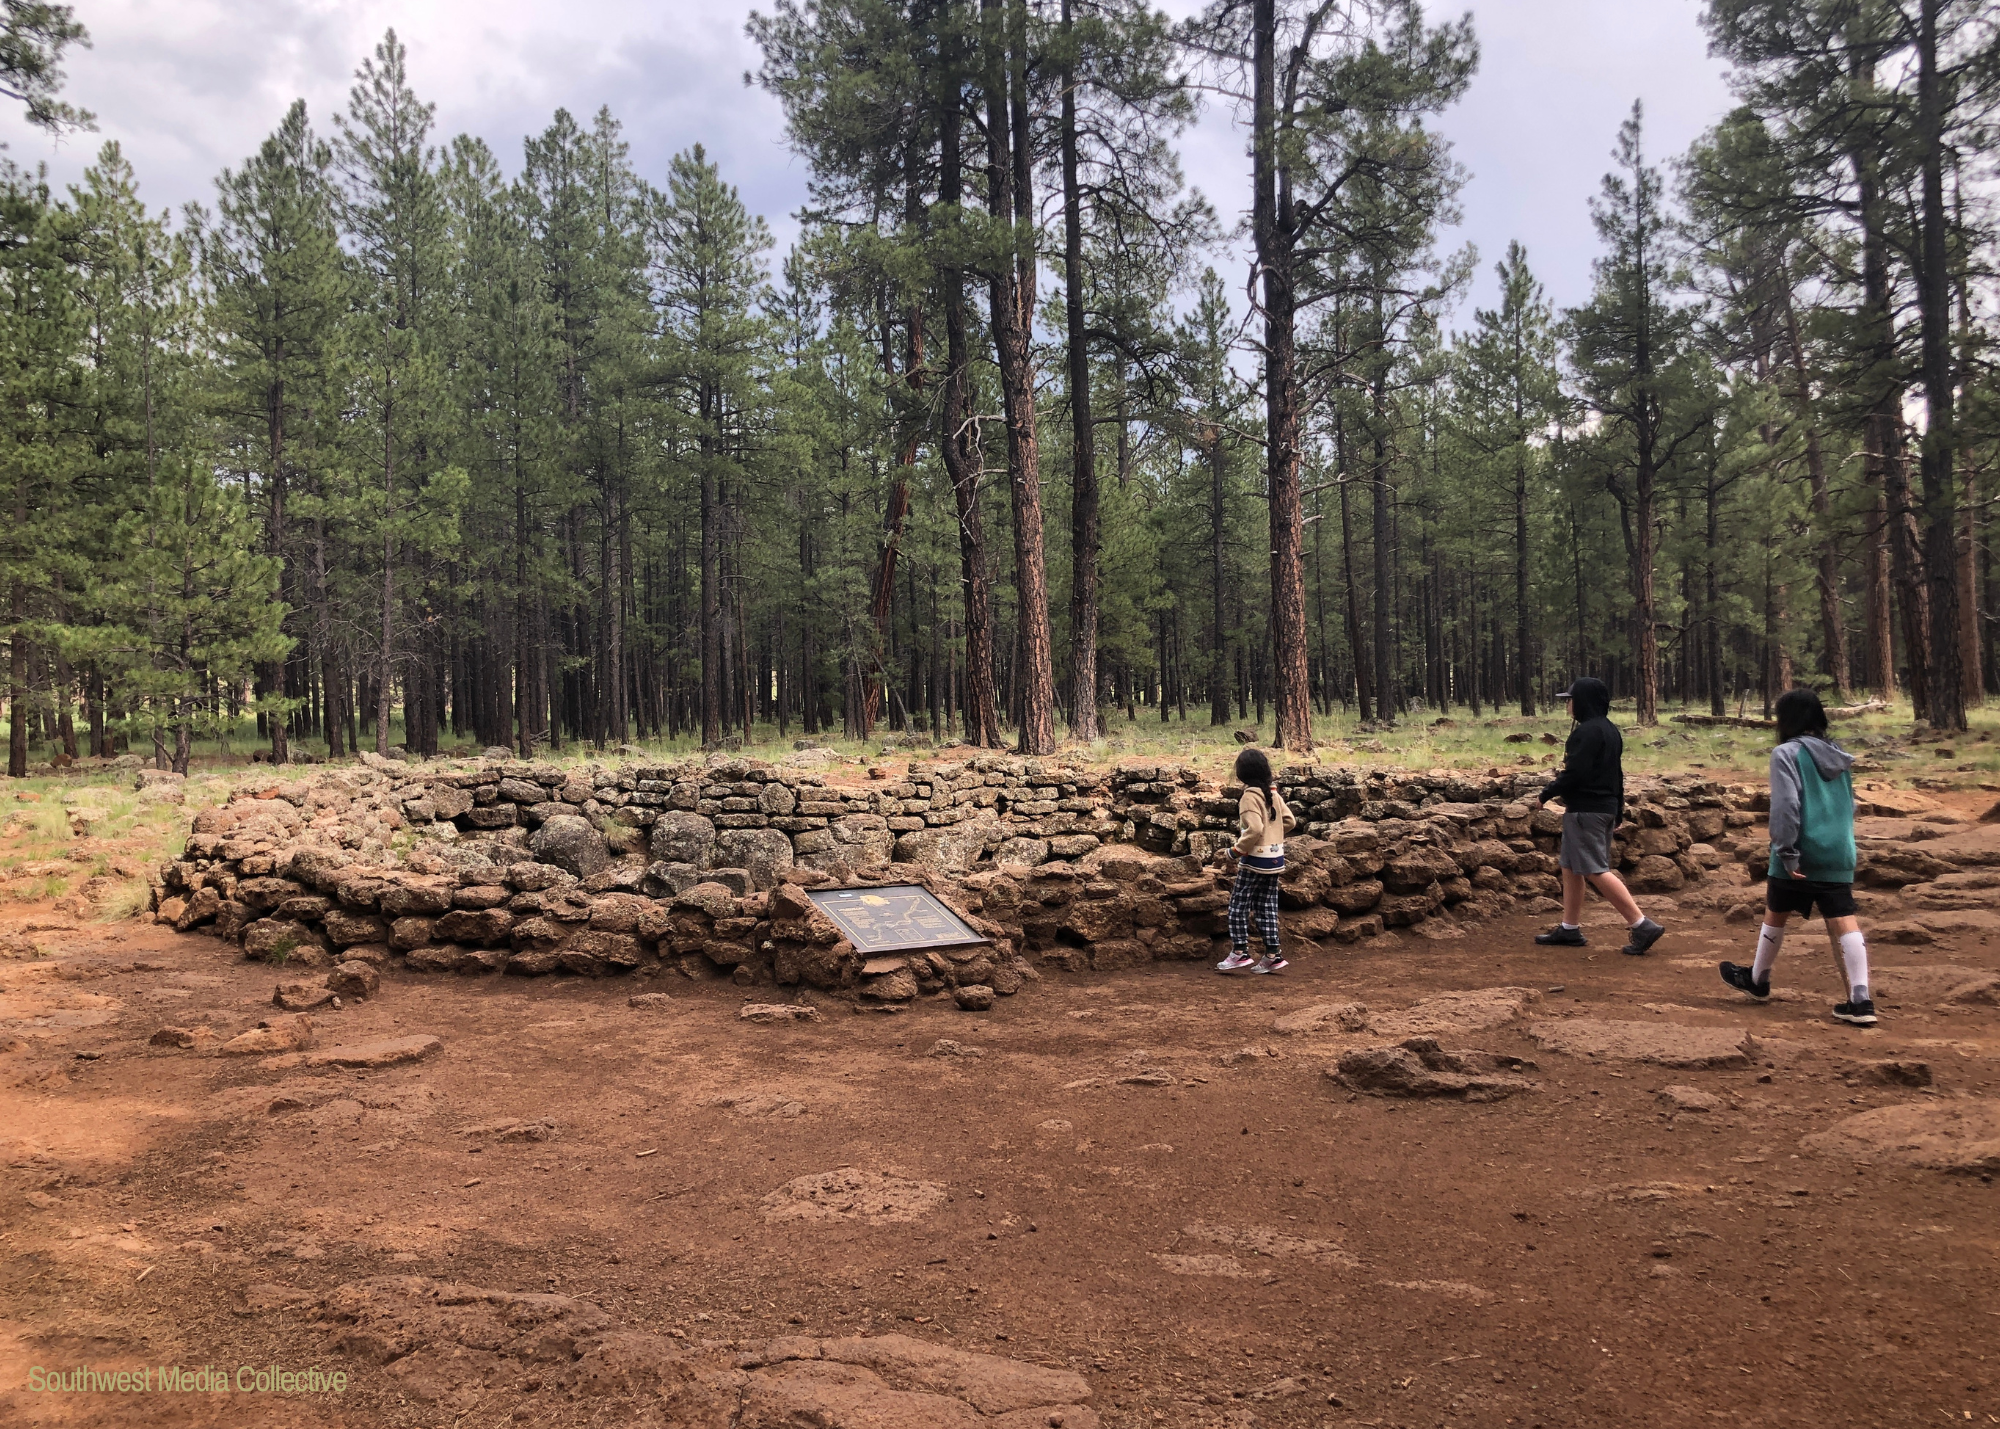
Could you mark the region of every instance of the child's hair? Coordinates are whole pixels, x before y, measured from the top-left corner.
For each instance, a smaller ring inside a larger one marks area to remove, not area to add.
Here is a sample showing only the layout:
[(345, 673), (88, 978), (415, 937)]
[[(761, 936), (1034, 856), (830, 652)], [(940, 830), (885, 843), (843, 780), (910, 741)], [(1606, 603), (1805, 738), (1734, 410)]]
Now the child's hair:
[(1800, 687), (1790, 690), (1779, 697), (1774, 710), (1779, 743), (1785, 743), (1805, 735), (1826, 736), (1829, 727), (1827, 715), (1819, 695), (1812, 689)]
[(1255, 747), (1245, 747), (1237, 756), (1234, 768), (1235, 778), (1247, 787), (1256, 787), (1263, 793), (1267, 809), (1276, 808), (1273, 787), (1273, 772), (1268, 758), (1264, 751)]

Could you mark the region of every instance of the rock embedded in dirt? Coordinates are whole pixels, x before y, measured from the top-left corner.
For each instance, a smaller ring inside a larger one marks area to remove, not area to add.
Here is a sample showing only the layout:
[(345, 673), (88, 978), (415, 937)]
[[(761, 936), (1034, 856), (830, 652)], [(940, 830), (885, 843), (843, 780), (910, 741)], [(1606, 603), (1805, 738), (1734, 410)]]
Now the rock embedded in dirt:
[(1537, 1084), (1516, 1073), (1533, 1066), (1516, 1057), (1476, 1050), (1442, 1048), (1433, 1037), (1413, 1037), (1396, 1046), (1357, 1049), (1344, 1053), (1326, 1073), (1351, 1090), (1386, 1096), (1457, 1098), (1477, 1102), (1497, 1101), (1515, 1093), (1536, 1090)]
[(1376, 1009), (1369, 1015), (1368, 1026), (1373, 1033), (1397, 1039), (1467, 1035), (1507, 1025), (1517, 1020), (1529, 1005), (1541, 1002), (1543, 995), (1538, 989), (1504, 986), (1444, 993), (1422, 1000), (1408, 1008), (1391, 1010)]
[(756, 1023), (820, 1022), (822, 1018), (817, 1008), (808, 1004), (793, 1003), (789, 1004), (744, 1004), (739, 1013), (739, 1020)]
[(1321, 1002), (1279, 1016), (1272, 1024), (1273, 1031), (1287, 1035), (1301, 1035), (1332, 1031), (1359, 1033), (1368, 1030), (1370, 1012), (1365, 1005), (1353, 1002)]
[(256, 1027), (225, 1042), (220, 1049), (222, 1055), (241, 1056), (279, 1054), (309, 1049), (315, 1042), (314, 1023), (303, 1013), (260, 1021)]
[(500, 1143), (539, 1143), (554, 1139), (559, 1131), (555, 1122), (546, 1118), (530, 1119), (503, 1119), (459, 1128), (457, 1134), (470, 1139)]
[(1676, 1085), (1663, 1088), (1656, 1095), (1656, 1101), (1675, 1112), (1694, 1112), (1703, 1113), (1723, 1109), (1724, 1103), (1719, 1096), (1691, 1087)]
[(156, 1031), (149, 1040), (149, 1045), (175, 1048), (185, 1050), (201, 1048), (212, 1044), (217, 1040), (216, 1034), (206, 1026), (187, 1027), (165, 1026)]
[(1545, 1050), (1582, 1059), (1600, 1058), (1618, 1061), (1634, 1061), (1684, 1069), (1738, 1069), (1750, 1066), (1743, 1029), (1686, 1026), (1659, 1022), (1625, 1022), (1578, 1018), (1533, 1020), (1527, 1026), (1528, 1034)]
[(272, 1001), (275, 1006), (290, 1012), (311, 1012), (334, 1002), (340, 994), (325, 984), (308, 981), (287, 981), (276, 985)]
[(336, 1067), (352, 1069), (373, 1069), (421, 1060), (439, 1054), (443, 1049), (443, 1042), (437, 1037), (424, 1033), (338, 1046), (308, 1055), (306, 1065), (314, 1067)]
[(956, 987), (953, 991), (954, 1000), (961, 1010), (981, 1012), (992, 1009), (997, 995), (990, 985), (975, 983)]
[(936, 1039), (927, 1055), (933, 1057), (966, 1058), (978, 1058), (984, 1055), (982, 1048), (948, 1039)]
[(1887, 1162), (1954, 1173), (1989, 1174), (2000, 1171), (2000, 1099), (1972, 1098), (1960, 1100), (1923, 1100), (1875, 1109), (1846, 1118), (1829, 1129), (1808, 1135), (1799, 1144), (1806, 1151), (1873, 1163)]
[(380, 985), (380, 975), (375, 965), (356, 958), (338, 964), (328, 972), (325, 981), (326, 988), (342, 997), (364, 999), (377, 996)]
[(634, 994), (628, 998), (628, 1006), (643, 1010), (664, 1010), (670, 1007), (674, 1000), (671, 995), (663, 992)]
[(1932, 1071), (1928, 1062), (1912, 1059), (1863, 1060), (1841, 1069), (1850, 1084), (1919, 1088), (1932, 1085)]
[(944, 1205), (949, 1194), (943, 1185), (912, 1180), (884, 1172), (848, 1167), (796, 1178), (762, 1200), (763, 1217), (771, 1222), (859, 1220), (871, 1225), (915, 1221)]

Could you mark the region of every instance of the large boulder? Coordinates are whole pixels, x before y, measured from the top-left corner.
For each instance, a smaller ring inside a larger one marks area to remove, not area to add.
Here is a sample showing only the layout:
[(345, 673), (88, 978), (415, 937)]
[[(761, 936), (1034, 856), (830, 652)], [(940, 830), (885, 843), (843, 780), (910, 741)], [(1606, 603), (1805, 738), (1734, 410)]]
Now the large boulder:
[(732, 829), (718, 833), (715, 844), (716, 856), (721, 865), (746, 869), (753, 889), (767, 892), (784, 882), (794, 863), (791, 839), (783, 832), (771, 829)]
[(661, 813), (652, 827), (649, 839), (650, 856), (655, 862), (690, 865), (698, 870), (713, 867), (717, 833), (714, 825), (708, 818), (690, 812), (669, 810)]
[(554, 865), (580, 878), (596, 873), (611, 862), (604, 836), (580, 815), (566, 814), (546, 819), (529, 841), (529, 847), (540, 860)]
[(970, 820), (952, 825), (906, 832), (896, 838), (893, 848), (894, 862), (914, 864), (941, 873), (965, 873), (983, 856), (987, 842), (999, 827), (995, 820)]

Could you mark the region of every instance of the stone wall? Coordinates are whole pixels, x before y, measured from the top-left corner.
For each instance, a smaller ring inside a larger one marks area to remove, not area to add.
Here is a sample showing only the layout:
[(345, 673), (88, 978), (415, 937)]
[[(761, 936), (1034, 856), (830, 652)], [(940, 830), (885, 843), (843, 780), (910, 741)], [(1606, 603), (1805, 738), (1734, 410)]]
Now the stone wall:
[[(361, 764), (238, 795), (196, 816), (184, 856), (162, 868), (155, 901), (159, 918), (241, 942), (248, 956), (315, 966), (346, 958), (444, 972), (678, 973), (835, 990), (887, 1002), (945, 988), (1013, 993), (1044, 964), (1077, 970), (1210, 955), (1223, 930), (1238, 791), (1177, 764), (1101, 770), (997, 755), (840, 771), (714, 757), (675, 765), (570, 770), (538, 763), (403, 764), (369, 755)], [(1512, 911), (1553, 907), (1560, 814), (1527, 804), (1544, 771), (1474, 775), (1306, 765), (1280, 774), (1280, 789), (1301, 817), (1282, 887), (1283, 923), (1293, 940), (1354, 942), (1400, 926), (1426, 937), (1459, 937), (1466, 924)], [(1631, 782), (1634, 818), (1613, 848), (1639, 892), (1673, 892), (1729, 861), (1715, 841), (1753, 821), (1750, 792), (1689, 776)], [(990, 947), (865, 960), (805, 898), (808, 886), (922, 882), (992, 941)]]

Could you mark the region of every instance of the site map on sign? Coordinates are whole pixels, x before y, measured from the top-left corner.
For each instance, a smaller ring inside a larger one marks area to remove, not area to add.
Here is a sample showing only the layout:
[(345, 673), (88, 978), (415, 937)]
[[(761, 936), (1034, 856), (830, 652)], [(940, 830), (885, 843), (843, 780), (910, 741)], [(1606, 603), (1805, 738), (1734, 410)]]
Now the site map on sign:
[(903, 885), (886, 887), (808, 892), (810, 899), (839, 925), (860, 952), (867, 954), (987, 942), (923, 887)]

